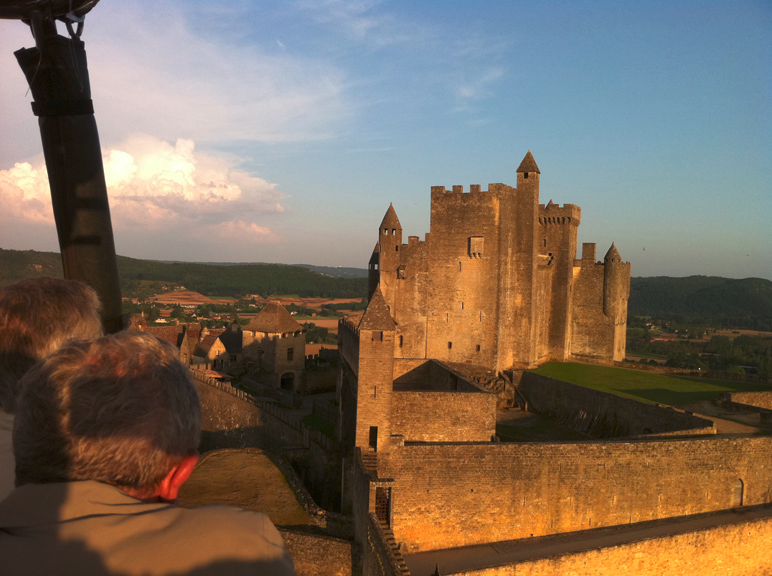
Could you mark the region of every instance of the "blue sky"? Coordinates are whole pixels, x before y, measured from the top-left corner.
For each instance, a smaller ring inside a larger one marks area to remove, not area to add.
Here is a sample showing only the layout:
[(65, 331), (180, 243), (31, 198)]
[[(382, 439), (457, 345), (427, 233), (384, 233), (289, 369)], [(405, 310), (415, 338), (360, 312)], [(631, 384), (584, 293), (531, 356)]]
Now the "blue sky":
[[(772, 279), (772, 3), (766, 0), (739, 2), (439, 2), (313, 1), (285, 2), (103, 1), (87, 16), (84, 33), (119, 255), (166, 260), (283, 262), (365, 267), (385, 210), (392, 201), (407, 236), (429, 232), (429, 191), (431, 185), (514, 184), (516, 167), (530, 148), (541, 170), (541, 202), (574, 203), (582, 208), (579, 242), (596, 242), (601, 256), (613, 240), (636, 276), (697, 274)], [(13, 50), (33, 44), (27, 28), (17, 21), (0, 21), (0, 202), (0, 248), (57, 250), (37, 125)]]

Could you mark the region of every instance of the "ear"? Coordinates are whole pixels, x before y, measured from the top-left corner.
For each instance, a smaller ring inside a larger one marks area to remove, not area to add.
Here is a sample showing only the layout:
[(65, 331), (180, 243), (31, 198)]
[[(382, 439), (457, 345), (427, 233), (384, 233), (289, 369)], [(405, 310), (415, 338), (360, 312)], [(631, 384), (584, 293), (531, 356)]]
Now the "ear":
[(185, 457), (177, 464), (173, 467), (155, 489), (154, 495), (163, 501), (172, 502), (177, 501), (179, 489), (189, 477), (194, 469), (199, 458), (199, 454), (196, 452)]

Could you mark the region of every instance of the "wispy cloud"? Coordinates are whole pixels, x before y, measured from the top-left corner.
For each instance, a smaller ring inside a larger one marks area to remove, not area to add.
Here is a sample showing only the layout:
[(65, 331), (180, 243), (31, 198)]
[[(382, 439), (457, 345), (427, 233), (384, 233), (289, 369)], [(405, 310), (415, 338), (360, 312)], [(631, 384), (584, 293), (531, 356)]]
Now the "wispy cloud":
[(311, 55), (292, 55), (283, 51), (267, 50), (254, 42), (232, 40), (228, 35), (203, 36), (192, 31), (183, 7), (163, 3), (156, 7), (152, 18), (140, 15), (136, 6), (121, 4), (110, 7), (110, 16), (115, 26), (98, 25), (89, 29), (88, 43), (90, 71), (101, 132), (109, 139), (121, 139), (130, 131), (150, 133), (167, 140), (183, 137), (213, 144), (241, 141), (277, 142), (318, 140), (333, 136), (336, 126), (346, 115), (343, 90), (344, 74), (340, 69)]

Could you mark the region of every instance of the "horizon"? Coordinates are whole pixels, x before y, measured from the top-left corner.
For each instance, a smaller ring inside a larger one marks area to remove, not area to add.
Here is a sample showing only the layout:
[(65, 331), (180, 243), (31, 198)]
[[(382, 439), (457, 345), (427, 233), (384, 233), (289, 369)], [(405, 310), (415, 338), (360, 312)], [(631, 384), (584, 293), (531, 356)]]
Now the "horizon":
[[(772, 279), (772, 237), (767, 219), (772, 207), (772, 4), (762, 1), (645, 3), (636, 6), (605, 2), (494, 3), (371, 1), (220, 3), (141, 0), (130, 4), (99, 3), (86, 18), (84, 32), (96, 119), (100, 132), (117, 252), (131, 258), (160, 261), (250, 263), (320, 262), (312, 266), (366, 268), (384, 212), (392, 202), (406, 236), (428, 234), (430, 186), (514, 184), (516, 167), (530, 149), (541, 171), (540, 203), (573, 204), (583, 208), (577, 243), (594, 242), (603, 255), (613, 241), (637, 278), (705, 276)], [(31, 97), (12, 51), (35, 44), (26, 24), (5, 20), (0, 21), (0, 124), (6, 137), (0, 141), (0, 247), (17, 250), (59, 251), (36, 118), (30, 110)]]

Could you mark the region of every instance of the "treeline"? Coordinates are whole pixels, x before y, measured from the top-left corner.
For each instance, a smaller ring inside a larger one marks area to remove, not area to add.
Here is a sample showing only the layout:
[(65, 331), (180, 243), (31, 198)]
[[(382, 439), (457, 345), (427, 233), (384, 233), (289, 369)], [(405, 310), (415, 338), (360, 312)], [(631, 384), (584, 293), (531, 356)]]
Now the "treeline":
[(749, 278), (741, 280), (702, 276), (691, 276), (686, 278), (655, 277), (632, 278), (627, 315), (669, 320), (677, 323), (729, 328), (740, 328), (765, 331), (772, 331), (772, 281), (758, 278)]
[[(264, 296), (287, 294), (296, 294), (301, 297), (320, 297), (361, 298), (367, 296), (367, 278), (346, 278), (315, 273), (303, 267), (277, 264), (238, 264), (228, 265), (185, 263), (168, 263), (117, 256), (120, 285), (124, 296), (141, 296), (149, 284), (156, 288), (160, 284), (180, 285), (208, 296), (238, 297), (253, 294)], [(24, 277), (41, 276), (62, 277), (61, 259), (59, 254), (31, 251), (0, 250), (0, 284), (6, 284)]]

